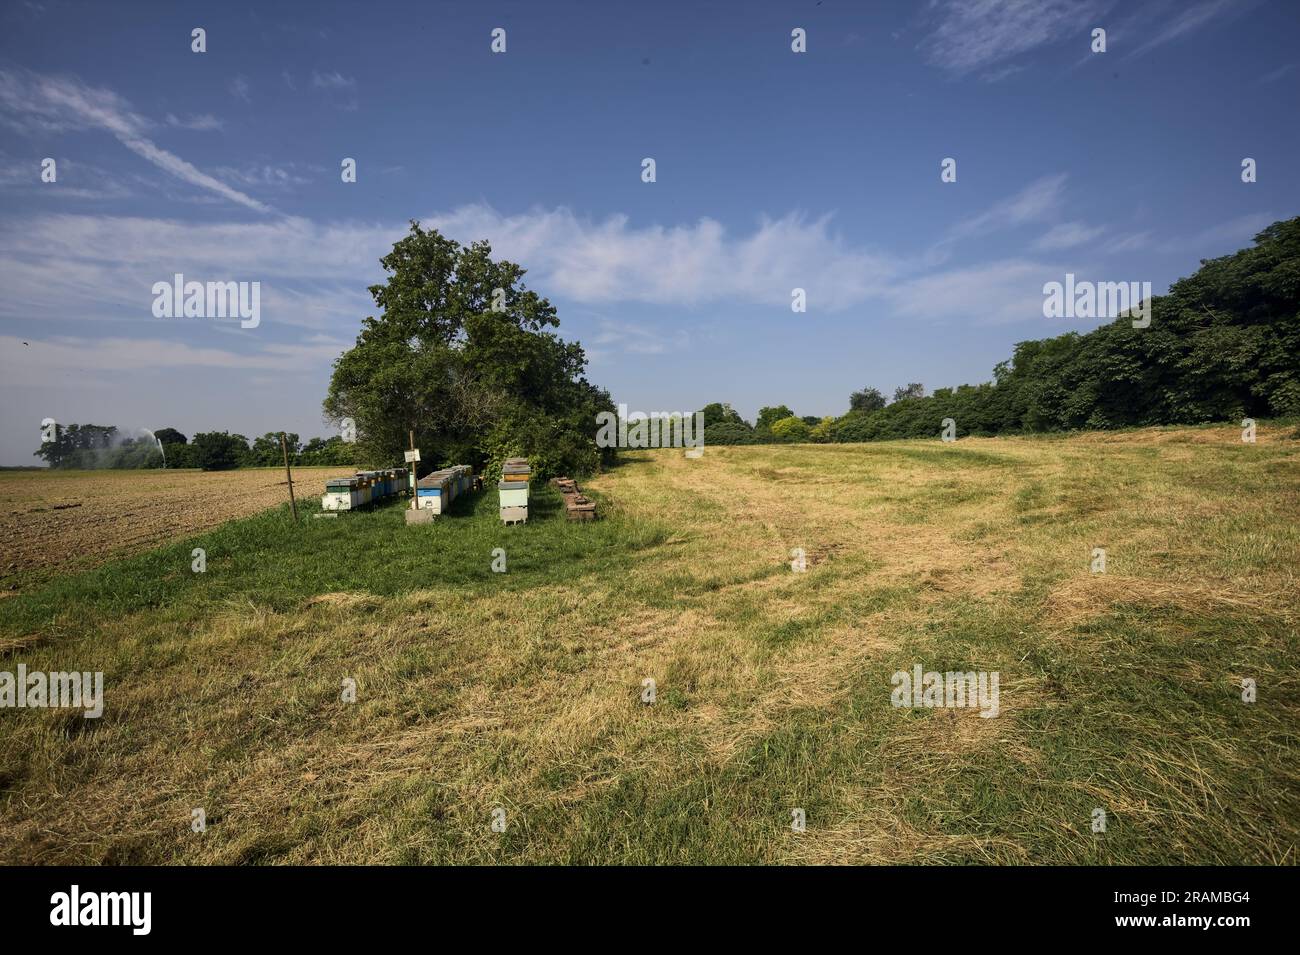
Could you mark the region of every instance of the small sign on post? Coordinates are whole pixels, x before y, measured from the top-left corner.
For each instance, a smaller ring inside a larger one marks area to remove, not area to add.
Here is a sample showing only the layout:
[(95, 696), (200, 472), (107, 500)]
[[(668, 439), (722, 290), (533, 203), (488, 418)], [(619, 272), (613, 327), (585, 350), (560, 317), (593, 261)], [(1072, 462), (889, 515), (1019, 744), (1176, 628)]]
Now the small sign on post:
[(409, 439), (410, 449), (404, 453), (405, 460), (410, 466), (410, 481), (411, 507), (405, 517), (408, 524), (418, 519), (419, 510), (417, 469), (416, 465), (420, 460), (420, 453), (414, 442), (414, 429), (409, 431)]
[(423, 510), (419, 509), (417, 470), (415, 465), (420, 462), (420, 450), (414, 447), (414, 436), (412, 432), (411, 438), (412, 448), (404, 453), (405, 460), (410, 466), (411, 496), (412, 494), (411, 508), (405, 512), (405, 524), (423, 524), (432, 523), (434, 514), (432, 510)]

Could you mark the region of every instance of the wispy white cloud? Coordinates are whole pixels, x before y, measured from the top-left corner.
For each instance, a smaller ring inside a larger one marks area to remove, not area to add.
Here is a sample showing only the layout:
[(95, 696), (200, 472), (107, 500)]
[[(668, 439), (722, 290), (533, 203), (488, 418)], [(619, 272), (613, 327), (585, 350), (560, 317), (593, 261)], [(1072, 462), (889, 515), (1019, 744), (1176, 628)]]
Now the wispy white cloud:
[(354, 110), (358, 108), (358, 87), (355, 78), (347, 77), (336, 71), (324, 73), (313, 71), (311, 78), (312, 88), (325, 91), (333, 96), (333, 103), (341, 109)]
[(1268, 84), (1276, 82), (1284, 77), (1296, 69), (1298, 64), (1294, 63), (1287, 63), (1263, 75), (1260, 79), (1261, 83)]
[(661, 329), (630, 321), (601, 318), (597, 321), (598, 332), (589, 339), (591, 345), (588, 349), (589, 354), (616, 350), (628, 353), (647, 355), (655, 355), (684, 350), (689, 345), (690, 337), (684, 330), (676, 329), (666, 333)]
[(344, 76), (336, 71), (324, 73), (313, 71), (312, 76), (312, 84), (314, 88), (323, 89), (355, 89), (357, 80)]
[[(1064, 175), (1042, 178), (954, 226), (942, 241), (943, 257), (900, 257), (847, 240), (834, 229), (831, 216), (763, 218), (750, 230), (734, 233), (710, 218), (675, 226), (634, 226), (625, 215), (592, 220), (563, 207), (505, 215), (484, 204), (474, 204), (422, 218), (424, 223), (461, 242), (488, 239), (497, 255), (527, 266), (529, 286), (550, 297), (595, 308), (616, 303), (702, 308), (723, 304), (788, 308), (793, 288), (805, 289), (810, 310), (836, 313), (873, 301), (898, 300), (896, 290), (940, 265), (954, 243), (1014, 227), (1051, 221), (1063, 203)], [(198, 280), (263, 281), (264, 322), (324, 329), (350, 329), (373, 308), (364, 289), (381, 277), (377, 262), (406, 231), (401, 223), (316, 222), (295, 216), (255, 222), (198, 223), (154, 218), (83, 215), (43, 215), (0, 222), (0, 281), (8, 291), (0, 312), (15, 317), (32, 308), (70, 318), (148, 316), (150, 286), (178, 271)], [(1101, 230), (1075, 222), (1051, 228), (1039, 241), (1042, 249), (1065, 248), (1091, 238)], [(622, 348), (655, 349), (656, 339), (625, 329), (619, 332)], [(248, 178), (281, 179), (272, 166)], [(954, 281), (973, 282), (971, 272), (946, 272)]]
[(1119, 254), (1143, 251), (1164, 255), (1206, 258), (1229, 253), (1248, 245), (1261, 230), (1281, 218), (1278, 214), (1265, 211), (1243, 214), (1191, 232), (1179, 232), (1162, 238), (1148, 230), (1119, 234), (1103, 244), (1103, 251), (1108, 254)]
[(1042, 286), (1044, 282), (1061, 278), (1066, 270), (1062, 267), (1018, 258), (1013, 258), (912, 278), (891, 289), (889, 297), (897, 313), (908, 318), (930, 321), (948, 321), (966, 324), (1002, 324), (1042, 318)]
[(1026, 70), (1023, 65), (1015, 64), (1010, 64), (1005, 66), (993, 69), (981, 74), (980, 78), (985, 82), (994, 84)]
[(1006, 62), (1036, 50), (1071, 41), (1082, 54), (1074, 63), (1075, 68), (1098, 58), (1086, 51), (1092, 28), (1105, 27), (1109, 47), (1117, 52), (1128, 48), (1127, 57), (1135, 57), (1190, 34), (1225, 17), (1237, 15), (1256, 4), (1258, 0), (1159, 0), (1139, 6), (1116, 4), (1114, 0), (931, 0), (926, 19), (930, 29), (919, 46), (929, 62), (957, 76), (977, 72), (984, 82), (997, 82), (1023, 69), (1023, 64)]
[(173, 114), (169, 113), (165, 115), (165, 122), (171, 127), (195, 131), (220, 131), (224, 125), (220, 119), (210, 114), (204, 114), (182, 119)]
[(54, 77), (0, 70), (0, 111), (15, 125), (34, 124), (49, 131), (77, 129), (98, 129), (110, 133), (126, 148), (175, 177), (251, 209), (264, 213), (272, 211), (269, 206), (201, 171), (184, 159), (158, 146), (145, 135), (151, 123), (132, 110), (126, 101), (110, 90), (90, 87), (71, 77)]
[(793, 213), (778, 219), (763, 218), (752, 232), (733, 236), (717, 221), (704, 218), (691, 225), (633, 227), (626, 216), (613, 216), (597, 221), (585, 219), (564, 208), (505, 216), (484, 205), (470, 205), (426, 221), (453, 237), (488, 237), (496, 252), (528, 266), (550, 292), (588, 305), (620, 301), (696, 307), (719, 302), (788, 306), (793, 288), (807, 289), (810, 307), (840, 311), (879, 293), (898, 273), (903, 264), (893, 256), (850, 244), (832, 230), (829, 215), (811, 220)]
[(1152, 234), (1148, 231), (1142, 231), (1118, 236), (1106, 245), (1106, 251), (1113, 254), (1140, 251), (1151, 247), (1154, 240)]
[(1221, 16), (1240, 10), (1243, 6), (1242, 0), (1203, 0), (1190, 6), (1166, 8), (1167, 16), (1145, 19), (1141, 31), (1149, 34), (1148, 39), (1134, 48), (1127, 56), (1135, 57), (1191, 33)]
[[(1113, 0), (931, 0), (927, 18), (933, 26), (919, 45), (930, 63), (958, 75), (985, 68), (1077, 34), (1081, 44), (1087, 42), (1087, 28), (1098, 25), (1093, 21), (1111, 6)], [(992, 71), (985, 75), (992, 81), (1008, 75), (1003, 71)]]
[(288, 344), (263, 344), (252, 352), (201, 346), (154, 337), (111, 337), (90, 341), (82, 337), (60, 336), (45, 338), (0, 335), (0, 351), (10, 355), (21, 354), (22, 362), (6, 365), (5, 384), (11, 386), (46, 387), (54, 375), (71, 372), (80, 375), (135, 372), (151, 369), (187, 369), (210, 368), (246, 371), (309, 371), (326, 365), (351, 345), (350, 341), (339, 339), (317, 339)]
[(264, 164), (252, 164), (238, 168), (225, 166), (218, 167), (214, 170), (216, 174), (226, 181), (251, 188), (285, 188), (308, 183), (310, 179), (301, 173), (306, 170), (299, 164), (293, 162), (279, 165)]
[(1044, 222), (1057, 214), (1063, 203), (1067, 174), (1056, 174), (1035, 179), (1018, 192), (995, 202), (983, 212), (962, 220), (948, 230), (940, 246), (989, 234), (1004, 229)]
[(1204, 258), (1235, 251), (1253, 239), (1258, 233), (1281, 217), (1271, 213), (1248, 213), (1210, 226), (1197, 232), (1182, 235), (1161, 244), (1161, 250), (1169, 253), (1191, 252)]
[(247, 103), (251, 103), (251, 85), (248, 79), (241, 74), (232, 78), (228, 83), (227, 88), (233, 97)]
[(124, 199), (133, 195), (132, 190), (115, 175), (95, 165), (67, 157), (55, 157), (57, 178), (54, 182), (44, 182), (40, 180), (41, 165), (34, 159), (19, 160), (0, 152), (0, 189), (13, 190), (60, 200), (79, 199), (95, 201)]
[(1102, 226), (1089, 226), (1083, 222), (1073, 221), (1055, 225), (1034, 243), (1034, 248), (1042, 250), (1057, 250), (1071, 248), (1091, 242), (1106, 231)]

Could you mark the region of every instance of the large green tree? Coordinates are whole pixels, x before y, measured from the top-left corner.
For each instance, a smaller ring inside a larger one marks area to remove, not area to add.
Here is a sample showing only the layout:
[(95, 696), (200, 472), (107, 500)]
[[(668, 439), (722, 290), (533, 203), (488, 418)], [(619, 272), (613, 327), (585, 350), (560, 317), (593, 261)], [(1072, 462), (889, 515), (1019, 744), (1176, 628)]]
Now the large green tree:
[(400, 461), (411, 431), (422, 455), (421, 473), (450, 463), (468, 463), (491, 471), (507, 456), (521, 454), (532, 458), (540, 474), (590, 471), (599, 464), (602, 451), (595, 446), (596, 413), (614, 408), (607, 393), (585, 380), (585, 354), (579, 343), (564, 341), (551, 330), (559, 325), (554, 306), (523, 285), (524, 268), (495, 258), (485, 240), (463, 246), (413, 221), (410, 230), (381, 261), (388, 280), (369, 289), (380, 314), (364, 318), (355, 346), (337, 359), (323, 408), (335, 423), (350, 417), (356, 424), (358, 458), (379, 464)]

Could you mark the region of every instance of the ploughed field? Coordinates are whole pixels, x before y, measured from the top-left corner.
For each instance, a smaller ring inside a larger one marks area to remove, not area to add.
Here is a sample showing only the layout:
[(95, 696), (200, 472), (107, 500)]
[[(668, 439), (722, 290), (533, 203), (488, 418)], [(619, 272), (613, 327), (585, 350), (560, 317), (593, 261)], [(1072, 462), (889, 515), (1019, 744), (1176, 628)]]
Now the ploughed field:
[[(92, 566), (117, 553), (131, 552), (203, 531), (231, 519), (254, 514), (289, 499), (283, 469), (258, 469), (206, 473), (193, 470), (104, 471), (0, 471), (0, 594), (9, 595), (35, 581), (47, 578), (55, 571)], [(338, 468), (303, 468), (294, 470), (295, 493), (320, 498), (326, 478), (349, 470)]]
[[(502, 527), (493, 492), (466, 495), (431, 525), (405, 526), (400, 504), (293, 525), (283, 507), (34, 587), (0, 603), (0, 669), (104, 671), (104, 715), (87, 720), (74, 710), (0, 709), (0, 862), (369, 863), (387, 862), (834, 863), (1295, 863), (1300, 830), (1300, 586), (1300, 447), (1291, 424), (1243, 444), (1238, 428), (1168, 429), (1068, 437), (719, 448), (689, 460), (679, 451), (638, 451), (582, 488), (600, 501), (601, 521), (566, 523), (555, 491), (535, 488), (527, 525)], [(996, 717), (971, 706), (895, 706), (893, 676), (921, 671), (998, 674)], [(191, 571), (193, 546), (206, 548), (206, 572)], [(192, 831), (193, 810), (203, 809), (207, 831)]]

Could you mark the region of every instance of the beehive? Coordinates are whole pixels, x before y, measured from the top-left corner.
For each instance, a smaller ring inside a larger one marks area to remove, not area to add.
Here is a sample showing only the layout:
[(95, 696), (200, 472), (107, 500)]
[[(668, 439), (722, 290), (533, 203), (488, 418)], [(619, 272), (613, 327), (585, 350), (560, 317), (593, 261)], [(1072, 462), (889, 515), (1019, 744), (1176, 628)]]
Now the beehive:
[(469, 465), (457, 465), (434, 472), (419, 480), (417, 490), (419, 508), (432, 510), (436, 513), (446, 513), (455, 498), (471, 489), (473, 485), (473, 472)]
[(453, 497), (454, 475), (447, 470), (443, 470), (431, 473), (418, 481), (417, 494), (419, 508), (431, 510), (435, 513), (442, 513), (449, 509)]
[(531, 469), (526, 458), (508, 458), (503, 465), (502, 481), (530, 481)]
[(359, 505), (358, 482), (355, 477), (330, 478), (326, 482), (326, 491), (322, 498), (322, 511), (336, 511), (351, 510)]
[(501, 508), (512, 507), (526, 507), (528, 503), (528, 481), (512, 481), (502, 480), (498, 485)]
[(565, 496), (566, 519), (570, 521), (590, 521), (596, 519), (596, 503), (582, 495), (577, 493)]

